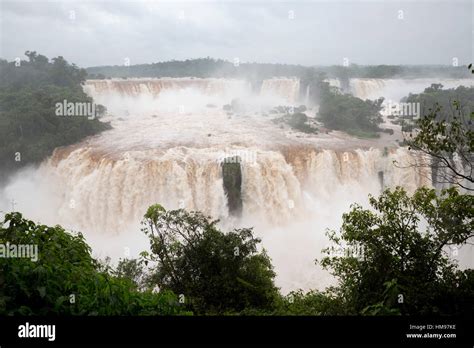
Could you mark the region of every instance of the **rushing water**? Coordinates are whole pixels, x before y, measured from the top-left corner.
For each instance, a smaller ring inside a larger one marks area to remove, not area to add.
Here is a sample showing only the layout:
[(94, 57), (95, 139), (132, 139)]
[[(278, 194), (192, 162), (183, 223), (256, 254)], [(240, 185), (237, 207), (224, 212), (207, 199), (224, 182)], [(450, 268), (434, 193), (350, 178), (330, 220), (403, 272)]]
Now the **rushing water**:
[[(342, 215), (354, 201), (367, 205), (367, 194), (379, 194), (382, 188), (400, 185), (411, 191), (422, 185), (431, 185), (431, 174), (428, 169), (423, 172), (405, 166), (414, 160), (413, 155), (389, 142), (356, 140), (338, 133), (330, 134), (306, 135), (283, 129), (271, 122), (265, 111), (270, 105), (291, 104), (298, 102), (299, 81), (295, 79), (272, 79), (263, 81), (260, 94), (254, 95), (248, 82), (237, 80), (183, 78), (167, 79), (89, 80), (84, 88), (95, 100), (108, 108), (113, 129), (69, 147), (59, 149), (36, 170), (24, 170), (4, 190), (5, 200), (15, 199), (19, 210), (44, 223), (59, 224), (85, 233), (97, 256), (125, 257), (124, 250), (129, 250), (133, 256), (148, 246), (138, 224), (149, 205), (159, 203), (169, 209), (183, 208), (202, 211), (220, 219), (223, 227), (252, 226), (272, 258), (278, 275), (277, 282), (284, 292), (298, 288), (321, 288), (330, 283), (331, 278), (313, 263), (327, 243), (325, 228), (339, 229)], [(221, 160), (232, 155), (241, 156), (243, 210), (240, 219), (230, 216), (223, 184)], [(351, 81), (351, 86), (359, 96), (371, 96), (386, 84), (393, 88), (392, 82)], [(247, 106), (243, 112), (230, 114), (222, 108), (236, 97)]]

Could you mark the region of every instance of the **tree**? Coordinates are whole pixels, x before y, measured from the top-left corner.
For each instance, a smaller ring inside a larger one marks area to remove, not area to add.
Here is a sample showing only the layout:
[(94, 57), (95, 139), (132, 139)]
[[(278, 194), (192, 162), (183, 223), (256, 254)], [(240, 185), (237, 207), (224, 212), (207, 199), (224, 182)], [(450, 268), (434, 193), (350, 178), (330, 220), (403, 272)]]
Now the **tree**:
[[(2, 254), (0, 261), (0, 315), (164, 315), (187, 314), (179, 304), (176, 296), (170, 292), (155, 293), (150, 291), (138, 291), (131, 281), (123, 277), (115, 277), (95, 259), (91, 257), (91, 250), (80, 233), (75, 235), (68, 233), (60, 226), (51, 227), (37, 224), (22, 217), (20, 213), (8, 213), (0, 224), (0, 250)], [(30, 252), (20, 257), (20, 247)]]
[(370, 204), (375, 211), (364, 209), (358, 205), (353, 205), (351, 211), (343, 215), (343, 223), (340, 235), (333, 231), (327, 232), (334, 245), (324, 250), (327, 256), (321, 260), (321, 264), (339, 278), (339, 284), (331, 290), (344, 299), (348, 314), (436, 314), (458, 314), (470, 311), (474, 302), (474, 270), (460, 271), (448, 255), (449, 248), (468, 243), (474, 236), (474, 196), (459, 194), (455, 188), (444, 190), (438, 196), (434, 189), (420, 188), (411, 198), (401, 187), (392, 191), (387, 190), (378, 198), (370, 197)]
[(379, 129), (379, 124), (383, 121), (380, 112), (382, 108), (383, 98), (374, 101), (368, 100), (362, 100), (349, 94), (342, 94), (339, 90), (334, 91), (326, 84), (321, 94), (319, 113), (319, 117), (326, 127), (332, 129), (345, 131), (351, 134), (365, 136), (374, 136)]
[(253, 237), (252, 229), (236, 229), (225, 234), (216, 228), (217, 220), (213, 221), (199, 212), (188, 212), (182, 209), (167, 211), (160, 205), (152, 205), (148, 210), (143, 221), (143, 230), (150, 238), (151, 254), (144, 252), (142, 256), (154, 263), (153, 281), (161, 289), (167, 289), (179, 294), (192, 309), (198, 313), (215, 313), (236, 312), (249, 308), (270, 308), (279, 292), (272, 282), (275, 276), (270, 260), (265, 251), (257, 252), (257, 246), (260, 240)]
[(474, 88), (459, 87), (454, 90), (443, 90), (441, 85), (434, 84), (419, 95), (411, 95), (407, 98), (407, 102), (418, 102), (427, 106), (428, 112), (415, 121), (415, 129), (405, 136), (405, 140), (409, 147), (423, 154), (414, 165), (418, 167), (432, 167), (434, 183), (453, 185), (457, 186), (467, 191), (474, 191), (474, 178), (473, 174), (474, 156), (474, 111), (470, 111), (474, 106), (473, 100), (474, 96)]
[[(19, 66), (15, 66), (15, 62), (0, 61), (0, 160), (3, 164), (0, 168), (0, 182), (5, 179), (16, 170), (26, 165), (37, 164), (50, 155), (55, 148), (74, 143), (81, 140), (86, 136), (93, 135), (110, 128), (109, 124), (103, 123), (96, 118), (92, 119), (84, 117), (59, 117), (55, 114), (56, 109), (55, 105), (64, 101), (82, 103), (93, 103), (92, 98), (86, 95), (82, 87), (86, 74), (85, 70), (70, 64), (61, 57), (53, 58), (51, 63), (46, 57), (33, 52), (26, 51), (29, 61), (21, 61)], [(96, 104), (96, 116), (103, 116), (106, 111), (105, 107)]]
[(449, 184), (456, 185), (468, 191), (474, 191), (474, 178), (473, 174), (474, 154), (474, 129), (472, 125), (472, 119), (474, 119), (474, 113), (471, 114), (471, 119), (467, 119), (462, 112), (459, 103), (453, 102), (457, 112), (451, 119), (445, 118), (440, 120), (438, 116), (441, 109), (439, 106), (423, 117), (416, 122), (418, 128), (409, 134), (407, 141), (410, 149), (417, 150), (426, 156), (420, 158), (421, 160), (416, 164), (420, 167), (429, 165), (435, 174), (435, 182), (443, 184)]
[(114, 273), (118, 278), (127, 279), (132, 282), (135, 288), (142, 290), (152, 290), (147, 282), (147, 275), (146, 270), (141, 260), (133, 259), (123, 259), (119, 261)]

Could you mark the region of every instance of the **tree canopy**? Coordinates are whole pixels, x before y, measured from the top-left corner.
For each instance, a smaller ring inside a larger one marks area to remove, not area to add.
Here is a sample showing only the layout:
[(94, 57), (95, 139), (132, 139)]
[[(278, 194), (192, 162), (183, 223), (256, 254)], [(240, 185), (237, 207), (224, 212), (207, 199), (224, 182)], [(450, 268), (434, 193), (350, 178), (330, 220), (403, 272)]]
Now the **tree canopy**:
[(349, 94), (343, 94), (339, 89), (330, 87), (327, 82), (321, 82), (320, 102), (319, 100), (320, 105), (318, 114), (320, 119), (328, 129), (341, 130), (357, 136), (370, 137), (377, 137), (377, 131), (380, 131), (379, 125), (382, 121), (382, 117), (380, 113), (382, 109), (383, 98), (373, 101), (360, 99)]
[(80, 233), (76, 234), (67, 233), (61, 226), (51, 227), (37, 224), (22, 217), (21, 213), (8, 213), (0, 226), (0, 244), (8, 248), (23, 246), (37, 247), (37, 257), (0, 257), (0, 315), (49, 315), (53, 314), (68, 315), (164, 315), (187, 314), (180, 305), (176, 296), (170, 292), (138, 291), (132, 282), (125, 277), (115, 277), (109, 269), (91, 256), (91, 250)]
[(343, 298), (349, 314), (458, 314), (470, 311), (474, 302), (474, 270), (460, 271), (451, 257), (457, 253), (459, 246), (465, 244), (474, 237), (474, 196), (461, 194), (454, 188), (444, 190), (438, 195), (434, 189), (419, 188), (413, 196), (409, 196), (401, 187), (392, 191), (387, 189), (379, 198), (371, 197), (370, 202), (373, 210), (363, 208), (356, 204), (349, 213), (344, 214), (341, 232), (329, 231), (329, 237), (335, 243), (325, 250), (326, 256), (321, 260), (321, 264), (332, 271), (339, 280), (339, 284), (331, 290)]
[(406, 134), (405, 140), (409, 147), (423, 154), (415, 165), (420, 167), (428, 166), (432, 169), (434, 182), (440, 184), (455, 185), (467, 191), (474, 191), (474, 185), (473, 169), (474, 157), (474, 110), (474, 87), (461, 87), (445, 90), (441, 84), (433, 84), (422, 93), (409, 95), (406, 99), (407, 102), (420, 103), (422, 111), (421, 117), (413, 121), (414, 126), (410, 133)]
[[(2, 164), (0, 171), (0, 181), (16, 170), (30, 164), (37, 164), (50, 155), (55, 148), (75, 143), (87, 136), (92, 135), (109, 128), (109, 125), (101, 122), (97, 119), (89, 119), (85, 117), (58, 117), (55, 112), (57, 103), (61, 103), (65, 100), (74, 103), (93, 103), (92, 99), (85, 94), (81, 85), (87, 75), (85, 70), (70, 64), (61, 57), (54, 58), (50, 61), (45, 56), (32, 52), (26, 51), (28, 61), (10, 62), (0, 59), (0, 160)], [(98, 105), (96, 110), (104, 113), (106, 109)]]
[(251, 229), (238, 229), (225, 233), (219, 230), (216, 225), (218, 221), (212, 220), (199, 212), (188, 212), (182, 209), (167, 211), (160, 205), (153, 205), (148, 209), (143, 222), (143, 231), (150, 237), (151, 254), (146, 253), (142, 255), (154, 263), (153, 281), (161, 289), (168, 289), (187, 298), (191, 308), (198, 313), (215, 313), (238, 312), (247, 308), (270, 308), (279, 293), (273, 282), (275, 275), (269, 258), (265, 252), (256, 250), (260, 239), (254, 237)]

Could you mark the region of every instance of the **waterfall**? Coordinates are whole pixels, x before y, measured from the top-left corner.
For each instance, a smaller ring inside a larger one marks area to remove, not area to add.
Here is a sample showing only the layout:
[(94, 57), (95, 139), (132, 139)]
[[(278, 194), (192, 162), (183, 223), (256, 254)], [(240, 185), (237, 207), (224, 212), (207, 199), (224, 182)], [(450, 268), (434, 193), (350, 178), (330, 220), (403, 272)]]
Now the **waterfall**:
[(97, 98), (103, 95), (112, 94), (122, 96), (120, 97), (149, 95), (157, 98), (162, 91), (173, 90), (181, 90), (187, 88), (191, 88), (199, 90), (205, 94), (210, 95), (224, 95), (230, 93), (235, 93), (240, 94), (248, 91), (249, 85), (246, 81), (242, 80), (224, 79), (210, 78), (206, 79), (194, 78), (162, 78), (158, 79), (152, 78), (132, 78), (128, 79), (86, 80), (84, 88), (87, 92)]
[[(41, 176), (54, 184), (59, 203), (57, 207), (56, 222), (99, 233), (116, 233), (123, 227), (140, 221), (148, 206), (158, 202), (169, 209), (185, 208), (189, 210), (199, 210), (209, 215), (225, 220), (230, 217), (224, 185), (221, 164), (222, 152), (215, 148), (191, 148), (179, 146), (167, 149), (131, 150), (120, 153), (106, 152), (92, 145), (76, 148), (58, 149), (50, 159), (41, 166)], [(257, 219), (272, 225), (290, 224), (297, 214), (301, 220), (310, 219), (314, 205), (304, 200), (310, 196), (312, 201), (323, 207), (327, 202), (337, 200), (333, 193), (338, 190), (343, 196), (374, 194), (380, 193), (379, 172), (383, 173), (385, 187), (403, 186), (411, 192), (422, 185), (430, 185), (430, 171), (421, 175), (415, 168), (401, 168), (412, 160), (412, 155), (403, 149), (392, 150), (386, 157), (379, 149), (343, 151), (288, 147), (280, 150), (266, 151), (256, 150), (255, 162), (241, 161), (242, 175), (242, 221)], [(400, 163), (399, 167), (393, 165), (393, 161)]]
[(299, 94), (300, 87), (300, 83), (299, 79), (293, 78), (274, 78), (272, 79), (268, 79), (263, 81), (261, 88), (261, 96), (277, 95), (284, 99), (288, 103), (293, 104), (297, 102)]
[(310, 105), (310, 85), (308, 84), (306, 88), (305, 99), (305, 105), (308, 106)]
[(362, 99), (376, 99), (383, 97), (394, 102), (399, 102), (401, 98), (407, 96), (411, 93), (420, 93), (424, 91), (424, 89), (431, 86), (431, 84), (438, 83), (442, 84), (446, 88), (455, 88), (461, 85), (466, 86), (474, 86), (474, 79), (460, 79), (438, 78), (395, 79), (383, 79), (361, 78), (350, 79), (350, 92), (355, 96)]
[[(167, 209), (199, 210), (221, 221), (222, 228), (253, 227), (272, 258), (278, 275), (277, 284), (285, 291), (301, 288), (323, 288), (332, 278), (314, 266), (314, 259), (328, 242), (325, 236), (326, 228), (339, 229), (343, 212), (348, 212), (352, 203), (357, 202), (366, 206), (368, 194), (378, 195), (384, 187), (402, 186), (412, 193), (418, 186), (431, 185), (431, 173), (427, 167), (422, 172), (409, 166), (417, 157), (405, 148), (390, 147), (385, 151), (377, 141), (371, 142), (325, 134), (305, 136), (293, 131), (285, 131), (259, 112), (230, 116), (222, 107), (233, 99), (249, 97), (251, 91), (247, 82), (238, 80), (188, 79), (139, 79), (86, 81), (84, 88), (94, 101), (107, 106), (113, 128), (72, 146), (57, 149), (38, 169), (20, 173), (1, 193), (6, 203), (15, 198), (18, 209), (30, 218), (46, 224), (60, 224), (69, 229), (83, 231), (98, 256), (124, 257), (123, 248), (130, 248), (133, 257), (149, 245), (141, 232), (139, 224), (148, 206), (159, 202)], [(258, 100), (271, 94), (274, 102), (296, 102), (299, 94), (299, 80), (277, 78), (263, 81)], [(234, 182), (224, 183), (222, 160), (239, 156), (240, 172)], [(228, 194), (232, 191), (234, 208), (230, 207)], [(240, 187), (240, 200), (234, 191)]]

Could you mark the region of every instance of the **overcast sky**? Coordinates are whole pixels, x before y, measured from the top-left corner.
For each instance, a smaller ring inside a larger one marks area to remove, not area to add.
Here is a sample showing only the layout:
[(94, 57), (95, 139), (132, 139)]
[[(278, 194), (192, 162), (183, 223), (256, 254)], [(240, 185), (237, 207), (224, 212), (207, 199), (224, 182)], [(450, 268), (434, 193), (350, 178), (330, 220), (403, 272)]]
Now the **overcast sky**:
[(368, 64), (452, 64), (456, 58), (460, 66), (473, 61), (473, 21), (474, 15), (472, 1), (330, 1), (260, 2), (238, 1), (217, 2), (109, 1), (12, 1), (0, 0), (1, 40), (0, 57), (10, 60), (22, 56), (26, 50), (34, 50), (49, 57), (60, 55), (82, 67), (101, 65), (122, 65), (128, 57), (131, 64), (204, 57), (209, 57), (231, 60), (238, 57), (241, 62), (260, 62), (311, 65), (342, 64), (345, 57), (349, 63)]

